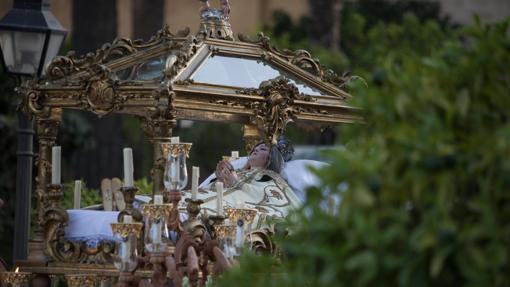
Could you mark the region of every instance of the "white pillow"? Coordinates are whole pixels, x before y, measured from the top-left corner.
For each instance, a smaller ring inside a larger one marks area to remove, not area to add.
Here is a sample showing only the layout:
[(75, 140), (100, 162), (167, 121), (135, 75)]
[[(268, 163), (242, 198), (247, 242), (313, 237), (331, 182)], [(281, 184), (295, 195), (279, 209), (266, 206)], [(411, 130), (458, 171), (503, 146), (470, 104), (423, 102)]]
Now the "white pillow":
[(306, 189), (311, 186), (315, 186), (320, 184), (320, 180), (315, 174), (310, 171), (309, 167), (320, 169), (321, 168), (329, 165), (328, 163), (312, 160), (292, 160), (285, 163), (284, 167), (281, 173), (282, 177), (286, 180), (289, 185), (299, 198), (304, 202), (306, 199)]

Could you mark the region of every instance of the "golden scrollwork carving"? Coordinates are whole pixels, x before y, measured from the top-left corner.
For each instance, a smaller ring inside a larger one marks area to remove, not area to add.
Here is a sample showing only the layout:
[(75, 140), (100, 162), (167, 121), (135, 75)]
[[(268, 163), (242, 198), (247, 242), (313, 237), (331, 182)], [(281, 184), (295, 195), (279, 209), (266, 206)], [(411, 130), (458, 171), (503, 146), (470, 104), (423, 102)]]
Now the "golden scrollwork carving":
[(215, 232), (217, 239), (219, 239), (232, 238), (235, 234), (236, 230), (236, 226), (234, 225), (216, 225), (218, 226), (214, 226)]
[(88, 69), (92, 75), (87, 81), (84, 94), (80, 95), (80, 102), (83, 109), (91, 111), (101, 117), (114, 111), (117, 111), (123, 108), (123, 104), (129, 99), (127, 94), (119, 95), (117, 91), (117, 83), (110, 78), (111, 72), (106, 66), (97, 64), (92, 66)]
[(177, 85), (188, 86), (194, 83), (194, 80), (192, 79), (186, 79), (184, 80), (177, 80), (173, 82), (173, 83)]
[(294, 85), (285, 77), (280, 76), (274, 79), (262, 82), (258, 89), (243, 89), (238, 91), (238, 93), (245, 94), (255, 94), (263, 97), (265, 101), (256, 101), (251, 103), (251, 107), (254, 112), (254, 117), (252, 121), (257, 127), (264, 140), (275, 145), (280, 135), (284, 134), (285, 130), (287, 124), (295, 120), (297, 114), (301, 113), (301, 109), (293, 106), (295, 100), (310, 101), (314, 101), (313, 97), (299, 93), (298, 88)]
[(140, 236), (143, 225), (142, 223), (111, 223), (112, 232), (122, 237), (126, 237), (130, 234), (134, 234), (138, 237)]
[(176, 144), (168, 143), (161, 143), (161, 149), (164, 157), (167, 158), (170, 154), (170, 156), (175, 157), (179, 156), (181, 154), (185, 154), (186, 157), (189, 157), (189, 153), (191, 149), (192, 145), (192, 143), (180, 143)]
[(331, 84), (340, 89), (345, 89), (346, 84), (353, 78), (349, 73), (344, 73), (341, 75), (336, 74), (333, 70), (327, 69), (321, 65), (318, 59), (312, 57), (311, 53), (305, 50), (298, 50), (294, 51), (287, 49), (280, 50), (273, 46), (269, 37), (265, 36), (261, 31), (257, 35), (257, 39), (253, 40), (245, 35), (241, 34), (238, 37), (240, 41), (259, 45), (261, 47), (270, 53), (266, 53), (262, 56), (269, 61), (273, 54), (284, 59), (289, 63), (300, 68), (305, 71), (320, 78), (323, 81)]
[(142, 129), (149, 139), (156, 141), (162, 139), (168, 139), (172, 134), (172, 130), (176, 124), (176, 120), (174, 103), (175, 99), (175, 94), (170, 87), (166, 86), (157, 90), (153, 93), (153, 97), (158, 101), (158, 105), (154, 108), (148, 116), (144, 117), (139, 117)]
[(89, 53), (83, 56), (77, 57), (73, 51), (69, 52), (66, 56), (60, 56), (55, 58), (48, 66), (46, 72), (46, 77), (51, 80), (53, 80), (67, 77), (77, 72), (84, 71), (94, 65), (103, 64), (118, 58), (129, 55), (141, 49), (149, 48), (170, 40), (175, 37), (186, 37), (189, 33), (189, 29), (181, 31), (176, 35), (171, 33), (167, 25), (163, 29), (158, 31), (155, 36), (145, 43), (143, 40), (133, 40), (125, 38), (115, 39), (111, 44), (107, 43), (93, 53)]
[(12, 286), (22, 286), (30, 281), (31, 278), (34, 277), (34, 274), (27, 272), (2, 272), (1, 276), (2, 280), (3, 281), (7, 284), (9, 284)]
[(17, 108), (31, 119), (35, 116), (42, 117), (49, 117), (50, 115), (51, 109), (44, 105), (45, 95), (39, 91), (31, 89), (30, 85), (31, 85), (30, 81), (26, 81), (21, 86), (15, 89), (16, 93), (22, 98), (22, 101)]
[(35, 179), (36, 185), (35, 191), (37, 199), (36, 214), (37, 212), (37, 220), (40, 226), (42, 226), (44, 219), (44, 214), (45, 210), (49, 205), (47, 194), (47, 184), (51, 174), (51, 163), (49, 159), (52, 145), (54, 145), (57, 137), (60, 122), (51, 118), (41, 118), (36, 121), (39, 144), (39, 150), (35, 162), (38, 169), (38, 174)]
[(262, 229), (253, 231), (246, 235), (246, 239), (251, 250), (257, 254), (270, 254), (275, 255), (277, 251), (272, 239), (274, 234), (271, 230), (267, 229)]
[(50, 257), (58, 261), (65, 262), (73, 262), (79, 259), (81, 254), (81, 247), (79, 243), (70, 241), (64, 238), (64, 230), (69, 221), (69, 217), (66, 211), (58, 205), (63, 198), (62, 185), (49, 184), (47, 187), (46, 199), (47, 197), (47, 205), (44, 211), (42, 224), (44, 227), (45, 232), (46, 252)]
[(95, 76), (91, 78), (86, 88), (87, 101), (90, 106), (93, 110), (106, 112), (112, 109), (114, 104), (115, 96), (115, 91), (113, 86), (113, 82), (108, 80), (110, 73), (109, 69), (101, 65), (96, 65), (94, 71), (96, 69)]
[(175, 120), (162, 119), (140, 118), (141, 127), (145, 133), (151, 140), (169, 138), (172, 134), (172, 130), (176, 124)]
[(92, 287), (96, 286), (98, 279), (96, 276), (90, 275), (67, 275), (65, 276), (67, 284), (70, 287)]
[(172, 65), (170, 65), (168, 69), (166, 69), (165, 73), (168, 78), (172, 78), (180, 72), (183, 68), (187, 66), (188, 61), (194, 56), (198, 49), (201, 43), (199, 39), (194, 36), (189, 36), (182, 44), (178, 44), (178, 48), (173, 53), (172, 57), (175, 57)]
[(40, 139), (42, 141), (46, 144), (52, 146), (55, 142), (58, 134), (58, 130), (60, 126), (60, 121), (48, 118), (38, 118), (37, 123), (37, 132)]
[(163, 218), (168, 217), (173, 207), (172, 204), (146, 204), (142, 206), (142, 211), (144, 215), (149, 217), (152, 218), (159, 219)]
[(244, 208), (227, 208), (226, 211), (227, 216), (231, 221), (232, 222), (236, 222), (241, 219), (246, 223), (244, 224), (251, 224), (255, 218), (258, 212), (256, 209)]

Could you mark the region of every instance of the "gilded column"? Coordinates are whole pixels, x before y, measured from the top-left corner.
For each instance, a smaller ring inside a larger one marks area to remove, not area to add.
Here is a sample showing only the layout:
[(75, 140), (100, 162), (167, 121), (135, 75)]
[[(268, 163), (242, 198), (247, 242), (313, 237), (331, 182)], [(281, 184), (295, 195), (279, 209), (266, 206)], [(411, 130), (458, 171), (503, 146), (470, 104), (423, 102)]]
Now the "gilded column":
[(44, 252), (44, 212), (49, 203), (47, 195), (51, 176), (51, 149), (55, 144), (57, 137), (61, 119), (61, 109), (53, 109), (49, 117), (37, 117), (36, 120), (38, 140), (38, 154), (36, 159), (37, 175), (35, 180), (36, 184), (35, 194), (37, 199), (36, 212), (36, 224), (33, 237), (29, 243), (29, 253), (28, 260), (34, 262), (45, 262), (47, 259)]

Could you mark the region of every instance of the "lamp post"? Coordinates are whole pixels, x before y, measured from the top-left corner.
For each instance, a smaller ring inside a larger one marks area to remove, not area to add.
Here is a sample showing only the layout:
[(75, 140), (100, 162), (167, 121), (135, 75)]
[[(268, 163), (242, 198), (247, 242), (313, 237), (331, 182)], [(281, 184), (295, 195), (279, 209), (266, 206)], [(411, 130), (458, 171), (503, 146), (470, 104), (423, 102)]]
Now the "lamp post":
[[(38, 77), (43, 74), (43, 68), (57, 55), (67, 33), (59, 22), (50, 11), (50, 0), (15, 0), (12, 8), (0, 21), (0, 41), (1, 63), (5, 73), (18, 76)], [(16, 206), (15, 213), (16, 219), (14, 239), (13, 261), (26, 260), (28, 251), (27, 246), (30, 222), (30, 207), (32, 183), (33, 151), (33, 122), (22, 113), (18, 111), (18, 132), (16, 190)]]

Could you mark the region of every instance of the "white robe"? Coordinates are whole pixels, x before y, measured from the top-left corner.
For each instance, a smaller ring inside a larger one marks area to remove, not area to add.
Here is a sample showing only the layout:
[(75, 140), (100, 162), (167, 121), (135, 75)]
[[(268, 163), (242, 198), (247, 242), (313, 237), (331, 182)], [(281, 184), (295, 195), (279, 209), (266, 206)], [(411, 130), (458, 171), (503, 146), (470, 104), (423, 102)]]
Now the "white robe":
[[(223, 199), (223, 203), (224, 209), (236, 207), (252, 208), (258, 210), (258, 214), (252, 224), (252, 228), (257, 229), (266, 226), (267, 219), (272, 218), (281, 218), (286, 217), (290, 210), (299, 207), (301, 202), (297, 195), (294, 193), (287, 183), (279, 174), (269, 170), (260, 169), (252, 170), (238, 171), (237, 174), (239, 181), (231, 187), (224, 190)], [(215, 182), (213, 181), (199, 190), (198, 199), (205, 201), (202, 205), (202, 211), (206, 211), (209, 214), (216, 214), (217, 196), (215, 188)]]

